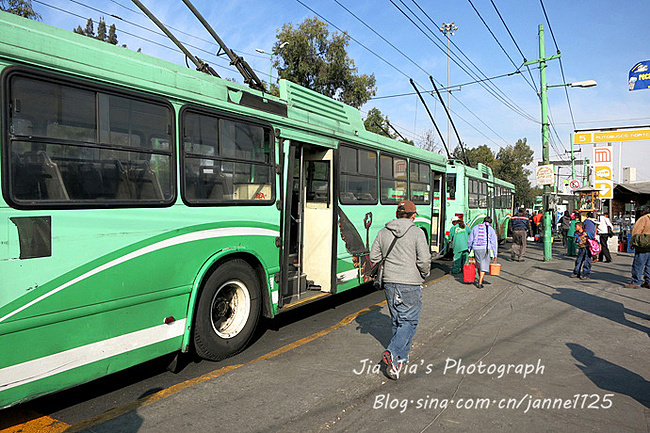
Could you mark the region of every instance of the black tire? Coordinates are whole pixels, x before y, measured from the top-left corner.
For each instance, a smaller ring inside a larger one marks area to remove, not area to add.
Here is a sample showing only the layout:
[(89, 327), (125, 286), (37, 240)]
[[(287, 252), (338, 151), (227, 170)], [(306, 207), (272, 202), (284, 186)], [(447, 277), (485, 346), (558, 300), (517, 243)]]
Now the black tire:
[(209, 276), (202, 289), (196, 311), (194, 323), (194, 344), (196, 352), (200, 357), (215, 361), (222, 360), (239, 352), (247, 345), (253, 335), (260, 315), (262, 299), (259, 280), (255, 271), (248, 263), (240, 259), (236, 259), (227, 262), (220, 266)]

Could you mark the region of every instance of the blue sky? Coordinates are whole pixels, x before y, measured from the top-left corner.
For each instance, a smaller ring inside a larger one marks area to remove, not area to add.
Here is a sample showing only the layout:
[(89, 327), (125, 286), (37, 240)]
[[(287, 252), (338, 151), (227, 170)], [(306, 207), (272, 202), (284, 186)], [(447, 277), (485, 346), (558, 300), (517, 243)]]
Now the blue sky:
[[(444, 37), (434, 24), (454, 22), (459, 27), (451, 39), (469, 60), (452, 45), (452, 51), (460, 56), (474, 73), (492, 77), (513, 72), (522, 65), (523, 59), (532, 60), (539, 57), (538, 24), (544, 24), (546, 56), (554, 54), (559, 46), (566, 82), (595, 79), (599, 86), (587, 89), (567, 88), (576, 129), (650, 125), (650, 90), (629, 91), (627, 86), (628, 72), (637, 62), (650, 59), (648, 28), (650, 0), (544, 0), (550, 30), (539, 0), (457, 0), (453, 1), (411, 0), (273, 0), (226, 1), (193, 0), (193, 4), (203, 14), (227, 45), (245, 58), (263, 80), (268, 81), (269, 57), (255, 52), (256, 47), (269, 51), (275, 42), (276, 31), (286, 23), (298, 24), (317, 13), (367, 47), (351, 40), (347, 51), (361, 73), (376, 74), (378, 97), (412, 93), (409, 76), (423, 89), (430, 90), (429, 74), (445, 86), (447, 82), (447, 57)], [(494, 150), (525, 138), (541, 160), (540, 100), (533, 87), (539, 89), (539, 69), (531, 65), (532, 80), (526, 67), (521, 68), (522, 73), (492, 80), (509, 106), (495, 98), (479, 84), (466, 85), (452, 92), (451, 104), (452, 114), (462, 140), (470, 147), (486, 144)], [(130, 0), (87, 2), (75, 0), (33, 0), (33, 5), (45, 23), (68, 29), (85, 25), (86, 19), (104, 17), (108, 24), (116, 23), (120, 42), (135, 50), (181, 64), (186, 61), (174, 47), (170, 41), (133, 24), (158, 31)], [(195, 46), (189, 50), (214, 66), (220, 75), (242, 81), (224, 57), (214, 57), (215, 45), (181, 0), (141, 0), (159, 19), (176, 30), (172, 30), (179, 39)], [(361, 110), (363, 117), (371, 107), (378, 107), (405, 136), (416, 140), (433, 127), (416, 95), (370, 100)], [(574, 128), (564, 88), (551, 88), (548, 95), (552, 124), (551, 159), (567, 159), (564, 151), (570, 149), (569, 136)], [(638, 180), (650, 180), (650, 141), (624, 143), (620, 166), (636, 166)], [(428, 94), (425, 99), (447, 140), (447, 124), (443, 108)], [(452, 62), (450, 78), (452, 89), (476, 79)], [(561, 84), (563, 80), (558, 59), (547, 65), (548, 84)], [(442, 50), (402, 14), (397, 6), (407, 13), (410, 8), (432, 32), (416, 21)], [(508, 59), (471, 5), (476, 8), (512, 60)], [(341, 6), (348, 9), (408, 57), (402, 55)], [(591, 145), (586, 145), (578, 158), (591, 157)], [(495, 10), (494, 3), (519, 48), (513, 42)], [(619, 162), (614, 161), (614, 174), (617, 179)], [(387, 61), (382, 61), (367, 49), (373, 51)], [(451, 145), (457, 144), (452, 130)], [(618, 157), (618, 143), (613, 152)]]

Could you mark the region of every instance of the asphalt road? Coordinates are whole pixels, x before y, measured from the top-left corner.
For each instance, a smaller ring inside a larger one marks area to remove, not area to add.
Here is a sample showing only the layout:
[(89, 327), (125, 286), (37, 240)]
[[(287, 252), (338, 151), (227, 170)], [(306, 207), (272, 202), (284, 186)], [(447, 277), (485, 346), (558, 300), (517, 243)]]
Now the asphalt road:
[[(485, 431), (650, 432), (650, 363), (646, 362), (650, 347), (650, 289), (626, 289), (632, 255), (617, 255), (613, 264), (596, 263), (591, 281), (569, 279), (573, 259), (562, 256), (557, 246), (553, 262), (542, 262), (540, 246), (531, 246), (525, 263), (502, 262), (502, 276), (485, 278), (491, 283), (480, 290), (438, 270), (424, 290), (424, 306), (407, 369), (396, 382), (376, 371), (382, 349), (390, 339), (389, 315), (381, 293), (365, 288), (295, 310), (265, 324), (251, 347), (224, 363), (190, 362), (177, 375), (164, 371), (167, 360), (157, 360), (116, 376), (0, 413), (0, 426), (24, 430), (48, 422), (40, 431), (130, 432), (259, 431)], [(30, 424), (20, 424), (15, 415), (21, 413)]]

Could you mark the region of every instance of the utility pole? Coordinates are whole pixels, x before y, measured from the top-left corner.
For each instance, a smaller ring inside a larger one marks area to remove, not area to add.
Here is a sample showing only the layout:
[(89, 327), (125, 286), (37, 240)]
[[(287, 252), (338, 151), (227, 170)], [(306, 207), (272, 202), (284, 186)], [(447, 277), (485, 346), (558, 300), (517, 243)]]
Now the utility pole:
[[(451, 93), (450, 86), (450, 36), (453, 36), (458, 28), (455, 24), (455, 22), (448, 23), (443, 23), (440, 31), (446, 36), (447, 40), (447, 52), (448, 58), (447, 83), (448, 101), (447, 106), (450, 111), (450, 97)], [(451, 121), (452, 120), (448, 119), (448, 126), (447, 143), (450, 143), (450, 135)], [(461, 143), (458, 144), (461, 145)]]
[[(538, 26), (539, 44), (539, 59), (525, 62), (524, 65), (540, 64), (540, 75), (541, 89), (540, 93), (541, 105), (542, 127), (542, 149), (543, 165), (549, 165), (549, 130), (548, 107), (547, 91), (546, 70), (547, 65), (546, 62), (560, 57), (559, 53), (549, 57), (545, 57), (545, 50), (543, 24)], [(552, 246), (551, 229), (552, 219), (549, 207), (548, 198), (550, 190), (549, 185), (543, 185), (543, 209), (544, 215), (543, 219), (544, 233), (544, 261), (550, 261), (552, 258)]]

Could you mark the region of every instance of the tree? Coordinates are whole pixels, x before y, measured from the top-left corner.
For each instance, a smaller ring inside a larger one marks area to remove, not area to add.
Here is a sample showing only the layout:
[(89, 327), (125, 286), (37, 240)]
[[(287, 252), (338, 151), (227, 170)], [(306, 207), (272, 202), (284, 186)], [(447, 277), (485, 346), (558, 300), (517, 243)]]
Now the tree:
[(350, 38), (346, 33), (332, 33), (331, 38), (326, 24), (315, 18), (308, 18), (296, 28), (291, 24), (285, 24), (276, 34), (277, 41), (273, 48), (273, 54), (279, 57), (273, 62), (280, 77), (338, 100), (357, 108), (361, 106), (376, 94), (374, 74), (358, 76), (354, 61), (348, 57), (346, 49)]
[[(531, 186), (528, 177), (532, 172), (526, 167), (533, 162), (534, 151), (528, 146), (526, 137), (518, 140), (514, 146), (508, 146), (501, 148), (496, 155), (487, 145), (482, 145), (475, 148), (466, 148), (465, 150), (472, 166), (476, 167), (479, 163), (483, 163), (491, 168), (495, 177), (505, 180), (514, 184), (515, 188), (514, 200), (516, 204), (528, 204), (533, 202), (537, 192)], [(458, 145), (452, 153), (452, 157), (458, 159), (462, 159), (462, 151)]]
[(435, 153), (442, 154), (443, 147), (439, 144), (435, 140), (436, 135), (435, 135), (433, 130), (429, 129), (424, 132), (418, 139), (417, 147)]
[(379, 109), (375, 108), (370, 109), (366, 118), (364, 121), (364, 125), (366, 130), (372, 132), (391, 138), (396, 138), (396, 134), (391, 134), (388, 124), (388, 116), (384, 116)]
[[(465, 154), (469, 160), (471, 166), (477, 167), (478, 163), (482, 163), (488, 166), (493, 167), (495, 160), (495, 156), (491, 149), (485, 144), (474, 148), (469, 148), (465, 145)], [(452, 158), (462, 160), (464, 161), (464, 157), (463, 152), (460, 146), (456, 146), (452, 153)]]
[(116, 28), (114, 24), (111, 25), (107, 34), (106, 28), (106, 24), (103, 17), (101, 17), (98, 24), (98, 30), (96, 35), (94, 29), (94, 24), (92, 18), (89, 18), (85, 28), (78, 26), (72, 31), (75, 33), (90, 37), (102, 41), (107, 42), (113, 45), (117, 45), (118, 41), (116, 33)]
[(4, 11), (21, 16), (25, 18), (36, 20), (41, 20), (41, 15), (35, 12), (32, 6), (32, 0), (0, 0), (0, 10)]

